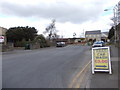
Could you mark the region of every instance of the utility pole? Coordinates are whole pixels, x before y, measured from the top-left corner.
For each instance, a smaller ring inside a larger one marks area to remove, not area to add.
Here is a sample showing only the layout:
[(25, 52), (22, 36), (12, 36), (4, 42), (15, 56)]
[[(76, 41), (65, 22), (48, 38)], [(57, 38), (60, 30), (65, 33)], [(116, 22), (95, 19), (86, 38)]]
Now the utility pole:
[(82, 32), (84, 38), (84, 28), (83, 30), (83, 34)]

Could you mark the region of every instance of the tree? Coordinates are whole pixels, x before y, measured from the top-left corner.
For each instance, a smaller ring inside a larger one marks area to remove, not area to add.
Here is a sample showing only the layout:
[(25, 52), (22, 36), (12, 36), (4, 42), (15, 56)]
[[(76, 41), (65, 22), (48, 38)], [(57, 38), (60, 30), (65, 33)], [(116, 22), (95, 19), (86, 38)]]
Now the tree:
[(55, 25), (55, 20), (52, 20), (52, 23), (46, 28), (44, 32), (45, 34), (48, 33), (49, 40), (54, 39), (58, 37), (57, 32)]
[(110, 29), (108, 35), (108, 39), (109, 39), (113, 38), (114, 34), (114, 30), (115, 32), (114, 27), (110, 27), (112, 28)]
[(116, 28), (117, 39), (120, 43), (120, 23), (119, 23)]
[(41, 33), (40, 35), (36, 36), (35, 41), (36, 42), (38, 42), (39, 43), (41, 48), (44, 47), (45, 47), (49, 46), (46, 39), (45, 38)]
[(73, 36), (74, 39), (76, 37), (76, 33), (74, 31)]
[(12, 42), (16, 43), (15, 42), (24, 40), (27, 41), (32, 40), (30, 41), (34, 40), (34, 39), (37, 34), (37, 30), (33, 27), (27, 27), (29, 26), (23, 27), (21, 27), (17, 26), (19, 27), (12, 27), (8, 29), (6, 33), (7, 39), (8, 41)]
[(41, 34), (37, 36), (36, 35), (35, 41), (42, 43), (46, 43), (46, 41), (45, 37)]

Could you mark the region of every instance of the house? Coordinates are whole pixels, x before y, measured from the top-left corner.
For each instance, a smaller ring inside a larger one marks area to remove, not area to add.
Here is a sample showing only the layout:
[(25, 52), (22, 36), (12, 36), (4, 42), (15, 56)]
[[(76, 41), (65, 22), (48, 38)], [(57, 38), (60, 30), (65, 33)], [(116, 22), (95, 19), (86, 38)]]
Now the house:
[(89, 42), (100, 41), (101, 39), (101, 30), (95, 30), (93, 31), (86, 31), (85, 34), (85, 38), (87, 42)]
[(69, 39), (67, 38), (58, 38), (57, 37), (56, 42), (65, 42), (67, 45), (69, 43)]
[(102, 32), (101, 35), (101, 40), (105, 42), (109, 41), (108, 40), (108, 33), (110, 32)]
[(6, 36), (6, 33), (7, 29), (2, 27), (0, 27), (0, 43), (4, 44), (5, 46), (7, 42)]

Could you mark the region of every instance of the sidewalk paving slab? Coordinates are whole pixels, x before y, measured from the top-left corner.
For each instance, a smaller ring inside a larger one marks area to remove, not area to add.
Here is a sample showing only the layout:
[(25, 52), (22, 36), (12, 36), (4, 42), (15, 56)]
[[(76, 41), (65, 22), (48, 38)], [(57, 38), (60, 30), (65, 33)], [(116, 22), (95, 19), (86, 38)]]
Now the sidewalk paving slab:
[(89, 79), (87, 81), (85, 89), (86, 88), (104, 88), (108, 89), (106, 88), (116, 89), (114, 88), (119, 89), (119, 79), (120, 81), (119, 76), (120, 72), (119, 67), (119, 49), (117, 47), (111, 46), (110, 45), (111, 50), (110, 48), (111, 52), (111, 59), (112, 71), (112, 75), (111, 75), (107, 72), (95, 72), (94, 76), (92, 73), (92, 71), (90, 67), (89, 74)]

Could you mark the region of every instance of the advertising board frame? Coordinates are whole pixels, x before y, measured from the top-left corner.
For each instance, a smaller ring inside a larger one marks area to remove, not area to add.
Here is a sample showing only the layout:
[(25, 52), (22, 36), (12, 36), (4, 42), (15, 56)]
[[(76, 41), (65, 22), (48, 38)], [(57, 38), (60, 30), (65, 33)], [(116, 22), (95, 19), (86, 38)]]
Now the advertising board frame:
[[(108, 47), (94, 47), (96, 48), (92, 48), (92, 74), (94, 74), (96, 72), (109, 72), (109, 74), (112, 74), (111, 65), (110, 52), (110, 48)], [(101, 69), (99, 70), (100, 69), (95, 69), (95, 65), (93, 64), (95, 64), (94, 55), (94, 50), (98, 50), (99, 49), (108, 49), (108, 70)]]

